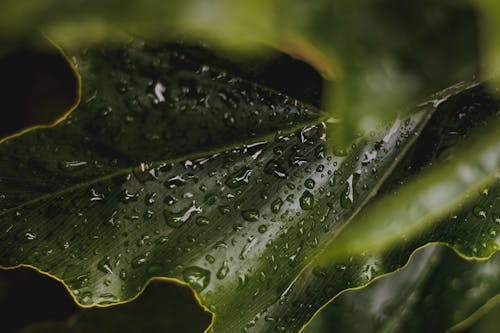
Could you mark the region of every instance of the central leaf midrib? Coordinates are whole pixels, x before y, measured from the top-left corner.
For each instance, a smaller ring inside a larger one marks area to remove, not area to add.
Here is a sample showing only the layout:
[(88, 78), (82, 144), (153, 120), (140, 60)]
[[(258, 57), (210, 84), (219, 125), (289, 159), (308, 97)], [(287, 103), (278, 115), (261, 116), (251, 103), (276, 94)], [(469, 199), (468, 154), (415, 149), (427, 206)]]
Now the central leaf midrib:
[[(303, 128), (317, 125), (327, 120), (329, 118), (323, 113), (316, 119), (318, 120), (300, 123), (285, 130), (280, 130), (256, 137), (251, 138), (243, 142), (238, 142), (228, 145), (223, 146), (202, 152), (197, 152), (179, 156), (175, 158), (159, 161), (145, 161), (153, 164), (153, 167), (166, 163), (176, 163), (192, 159), (197, 159), (228, 151), (229, 150), (243, 147), (245, 145), (260, 142), (268, 142), (273, 141), (277, 135), (289, 135)], [(45, 194), (0, 212), (0, 217), (27, 206), (52, 197), (57, 197), (76, 190), (98, 183), (108, 180), (114, 177), (127, 174), (133, 171), (138, 165), (132, 167), (118, 170), (117, 171), (92, 180), (76, 184), (67, 188), (50, 193)]]

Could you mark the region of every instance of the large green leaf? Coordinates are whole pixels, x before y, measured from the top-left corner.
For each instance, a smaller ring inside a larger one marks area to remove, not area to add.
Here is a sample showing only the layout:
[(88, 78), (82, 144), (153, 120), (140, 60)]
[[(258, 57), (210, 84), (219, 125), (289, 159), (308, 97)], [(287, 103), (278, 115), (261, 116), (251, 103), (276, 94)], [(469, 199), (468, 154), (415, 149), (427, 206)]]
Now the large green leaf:
[(21, 3), (14, 0), (3, 0), (0, 5), (0, 36), (7, 40), (17, 41), (40, 29), (61, 40), (78, 45), (84, 45), (91, 41), (113, 38), (123, 40), (126, 36), (123, 31), (147, 36), (176, 37), (181, 34), (196, 38), (209, 39), (222, 45), (245, 49), (269, 44), (307, 60), (328, 77), (336, 80), (334, 84), (329, 84), (324, 104), (327, 111), (345, 120), (343, 127), (331, 133), (338, 138), (352, 138), (353, 130), (371, 129), (382, 119), (389, 119), (403, 107), (411, 106), (416, 99), (461, 80), (468, 79), (478, 72), (477, 25), (478, 17), (474, 4), (464, 1), (423, 0), (409, 4), (396, 0), (357, 1), (342, 0), (330, 1), (268, 0), (212, 1), (198, 0), (166, 1), (156, 0), (102, 1), (88, 0), (84, 2), (26, 0)]
[(304, 331), (305, 333), (336, 332), (420, 332), (424, 331), (435, 332), (443, 332), (469, 317), (500, 292), (499, 276), (500, 272), (500, 257), (497, 252), (489, 261), (466, 261), (448, 249), (431, 246), (419, 251), (414, 255), (406, 268), (379, 280), (360, 290), (348, 291), (339, 296), (318, 315)]
[[(405, 162), (422, 158), (422, 166), (436, 162), (435, 155), (451, 144), (466, 140), (471, 128), (489, 120), (496, 111), (496, 104), (476, 85), (446, 91), (405, 118), (399, 119), (385, 130), (357, 140), (349, 150), (330, 153), (325, 148), (325, 126), (316, 110), (290, 98), (241, 80), (203, 63), (193, 63), (188, 52), (178, 46), (152, 46), (133, 39), (124, 46), (105, 49), (93, 48), (71, 53), (71, 58), (82, 77), (81, 105), (55, 128), (35, 130), (4, 141), (0, 147), (2, 173), (0, 177), (0, 264), (4, 266), (29, 265), (62, 280), (82, 306), (111, 304), (131, 299), (154, 277), (167, 277), (183, 281), (197, 291), (203, 303), (216, 313), (214, 331), (232, 332), (244, 329), (261, 332), (277, 330), (298, 331), (322, 305), (342, 290), (365, 284), (378, 275), (392, 271), (405, 263), (410, 253), (422, 243), (439, 240), (455, 243), (468, 255), (487, 256), (495, 251), (496, 238), (487, 236), (477, 226), (471, 231), (451, 223), (438, 224), (443, 230), (434, 230), (417, 241), (408, 242), (380, 257), (360, 256), (320, 268), (317, 255), (375, 194), (390, 175), (386, 192), (408, 171)], [(498, 229), (498, 223), (480, 216), (476, 220), (483, 228)], [(450, 141), (457, 134), (445, 126), (461, 128), (461, 140)], [(414, 152), (426, 148), (431, 155), (426, 160)], [(497, 197), (488, 196), (495, 210)], [(427, 139), (437, 138), (429, 147)], [(482, 250), (473, 252), (472, 245)], [(405, 155), (411, 147), (413, 154)], [(426, 126), (432, 115), (431, 126)]]

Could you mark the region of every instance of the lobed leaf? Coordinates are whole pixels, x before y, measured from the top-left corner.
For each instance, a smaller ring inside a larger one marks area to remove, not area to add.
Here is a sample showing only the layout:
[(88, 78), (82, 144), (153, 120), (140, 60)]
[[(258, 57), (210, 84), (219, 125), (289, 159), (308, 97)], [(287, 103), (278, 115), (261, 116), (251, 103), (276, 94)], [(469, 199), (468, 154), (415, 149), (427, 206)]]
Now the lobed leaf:
[(7, 41), (29, 38), (39, 28), (56, 39), (80, 46), (103, 40), (126, 40), (129, 33), (141, 36), (176, 38), (180, 35), (207, 40), (235, 49), (257, 49), (263, 45), (270, 45), (306, 60), (334, 82), (328, 85), (323, 105), (328, 114), (344, 119), (344, 126), (330, 133), (340, 143), (346, 144), (353, 140), (353, 132), (373, 130), (382, 122), (393, 118), (397, 112), (413, 105), (419, 98), (462, 80), (467, 80), (479, 72), (478, 30), (477, 26), (480, 21), (477, 10), (483, 2), (421, 0), (410, 4), (395, 0), (385, 0), (353, 2), (346, 0), (308, 2), (287, 0), (203, 1), (196, 0), (170, 1), (147, 0), (135, 1), (90, 1), (80, 2), (27, 0), (22, 3), (12, 0), (4, 0), (0, 5), (0, 35)]
[[(0, 177), (0, 263), (3, 267), (32, 266), (64, 282), (79, 304), (85, 306), (114, 304), (133, 299), (153, 277), (168, 277), (189, 284), (216, 317), (212, 330), (223, 333), (245, 330), (264, 332), (277, 330), (298, 331), (329, 300), (343, 290), (365, 284), (377, 276), (401, 267), (417, 246), (436, 240), (451, 242), (465, 253), (487, 256), (495, 251), (496, 237), (483, 235), (482, 228), (499, 229), (494, 220), (478, 218), (476, 227), (464, 234), (453, 232), (462, 228), (448, 221), (419, 239), (401, 244), (380, 257), (360, 256), (323, 266), (318, 256), (338, 233), (374, 196), (383, 184), (385, 192), (407, 172), (405, 163), (420, 156), (413, 151), (425, 148), (431, 155), (422, 164), (435, 163), (435, 155), (449, 145), (465, 140), (471, 128), (489, 120), (496, 111), (496, 104), (477, 85), (463, 86), (443, 93), (408, 116), (397, 120), (388, 128), (359, 139), (346, 151), (329, 152), (325, 147), (326, 125), (318, 110), (285, 96), (237, 78), (205, 63), (193, 63), (188, 52), (178, 45), (152, 45), (132, 39), (126, 45), (113, 48), (90, 48), (72, 53), (70, 58), (82, 77), (81, 105), (56, 127), (36, 130), (3, 141), (0, 146), (2, 173)], [(441, 129), (455, 125), (465, 130), (455, 142), (456, 134)], [(498, 197), (487, 196), (495, 210)], [(428, 137), (438, 137), (431, 148), (427, 144)]]

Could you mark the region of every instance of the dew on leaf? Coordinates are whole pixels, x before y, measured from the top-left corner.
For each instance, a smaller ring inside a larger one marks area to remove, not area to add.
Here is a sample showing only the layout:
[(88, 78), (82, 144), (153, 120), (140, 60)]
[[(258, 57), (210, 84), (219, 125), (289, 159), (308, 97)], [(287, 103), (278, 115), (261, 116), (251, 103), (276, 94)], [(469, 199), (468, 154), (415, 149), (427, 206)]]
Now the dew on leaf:
[(183, 272), (183, 278), (195, 291), (199, 292), (205, 289), (208, 285), (210, 281), (210, 271), (197, 266), (193, 266), (186, 268)]
[(224, 260), (223, 264), (222, 265), (217, 272), (216, 277), (219, 279), (224, 279), (227, 275), (229, 271), (229, 265), (227, 260)]
[(177, 201), (177, 199), (170, 195), (167, 195), (164, 199), (164, 203), (170, 206), (174, 205)]
[(229, 175), (228, 179), (226, 183), (229, 187), (233, 189), (245, 184), (248, 184), (250, 175), (251, 175), (252, 171), (253, 170), (247, 167), (244, 167), (239, 170), (230, 175)]
[(279, 212), (283, 204), (283, 200), (280, 198), (276, 198), (278, 199), (273, 200), (271, 204), (271, 211), (276, 214), (277, 213)]
[(105, 293), (98, 296), (97, 303), (103, 305), (108, 304), (115, 303), (118, 301), (118, 297), (111, 293)]
[(283, 179), (288, 177), (288, 175), (286, 171), (280, 162), (276, 160), (271, 160), (265, 165), (264, 170), (265, 173), (275, 176), (275, 177)]
[(37, 235), (30, 229), (23, 229), (18, 232), (17, 231), (16, 238), (17, 240), (22, 243), (27, 243), (32, 241), (36, 239), (37, 237)]
[(88, 163), (89, 162), (83, 161), (65, 161), (63, 162), (59, 162), (59, 168), (63, 171), (78, 171), (87, 167)]
[(156, 169), (151, 167), (149, 164), (145, 163), (141, 163), (140, 165), (132, 170), (132, 172), (135, 177), (141, 184), (158, 179), (157, 175), (156, 174)]
[(354, 187), (359, 177), (359, 174), (355, 173), (351, 175), (350, 175), (346, 182), (346, 186), (343, 191), (340, 197), (340, 202), (341, 206), (345, 209), (349, 209), (353, 204), (356, 197), (356, 195)]
[(78, 298), (80, 303), (84, 305), (87, 305), (91, 303), (92, 301), (93, 296), (91, 292), (89, 291), (85, 291), (87, 292), (82, 293), (82, 295)]
[(167, 180), (164, 184), (168, 189), (184, 186), (186, 182), (186, 180), (180, 176), (176, 176)]
[(125, 281), (127, 278), (127, 273), (123, 268), (121, 271), (120, 269), (119, 277), (120, 279)]
[(148, 205), (153, 205), (155, 202), (157, 195), (157, 193), (155, 192), (151, 192), (153, 193), (148, 194), (145, 199), (145, 203)]
[(146, 261), (146, 257), (142, 256), (138, 256), (134, 258), (133, 257), (131, 264), (133, 269), (141, 267)]
[(268, 229), (266, 225), (263, 224), (259, 226), (258, 229), (259, 233), (265, 233)]
[(173, 228), (179, 228), (191, 218), (191, 216), (199, 212), (201, 212), (201, 208), (197, 206), (194, 200), (190, 205), (179, 211), (175, 212), (171, 210), (167, 209), (164, 210), (164, 214), (165, 220), (168, 225)]
[(309, 178), (307, 178), (304, 182), (304, 186), (309, 189), (313, 189), (315, 185), (315, 181), (313, 179)]
[(206, 217), (204, 216), (200, 216), (196, 218), (196, 224), (199, 226), (204, 226), (209, 224), (210, 222), (210, 220)]
[(481, 207), (480, 206), (476, 206), (473, 208), (473, 212), (474, 216), (479, 217), (477, 218), (485, 219), (487, 215), (486, 211)]
[(108, 273), (112, 274), (113, 272), (111, 268), (110, 260), (110, 256), (106, 256), (98, 262), (97, 267), (101, 272), (108, 274)]
[(255, 209), (246, 209), (248, 210), (244, 210), (240, 213), (244, 220), (245, 220), (249, 222), (254, 222), (258, 220), (260, 216), (259, 211)]
[(205, 258), (207, 261), (208, 262), (211, 264), (215, 262), (215, 257), (211, 256), (213, 255), (207, 254), (205, 257)]
[(299, 200), (300, 206), (303, 210), (310, 210), (313, 208), (314, 204), (314, 197), (312, 193), (306, 190), (307, 191), (304, 191)]
[(230, 207), (227, 205), (220, 205), (222, 206), (218, 206), (218, 209), (220, 213), (224, 215), (229, 213), (230, 211)]

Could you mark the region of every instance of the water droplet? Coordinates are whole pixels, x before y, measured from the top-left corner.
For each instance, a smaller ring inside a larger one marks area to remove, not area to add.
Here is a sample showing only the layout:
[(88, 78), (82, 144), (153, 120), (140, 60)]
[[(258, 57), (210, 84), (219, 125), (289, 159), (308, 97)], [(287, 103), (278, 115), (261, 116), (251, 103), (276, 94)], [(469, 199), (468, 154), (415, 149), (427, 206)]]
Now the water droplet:
[(157, 82), (155, 85), (154, 89), (155, 97), (156, 97), (154, 101), (155, 103), (156, 104), (161, 102), (165, 102), (165, 98), (163, 94), (166, 90), (166, 88), (161, 82)]
[(59, 168), (63, 171), (77, 171), (86, 168), (88, 164), (88, 162), (84, 161), (65, 161), (63, 162), (59, 162)]
[(209, 224), (210, 222), (210, 221), (207, 217), (203, 216), (198, 216), (196, 220), (196, 224), (199, 226), (204, 226)]
[(271, 211), (276, 214), (277, 213), (279, 212), (283, 204), (283, 200), (280, 198), (276, 198), (271, 204)]
[(148, 194), (145, 199), (145, 203), (148, 205), (153, 205), (155, 202), (157, 195), (157, 193), (153, 192), (149, 194)]
[(87, 305), (91, 303), (92, 301), (93, 296), (91, 292), (89, 291), (83, 293), (82, 294), (79, 298), (79, 302), (82, 304)]
[(363, 159), (361, 161), (362, 165), (366, 166), (368, 164), (374, 160), (376, 159), (377, 155), (377, 150), (372, 150), (374, 151), (369, 151), (365, 152)]
[(304, 185), (305, 187), (309, 189), (313, 189), (315, 185), (315, 181), (313, 179), (309, 178), (305, 180)]
[(180, 227), (191, 218), (191, 216), (199, 212), (201, 212), (201, 208), (196, 206), (196, 202), (194, 200), (190, 205), (179, 211), (178, 212), (174, 212), (167, 209), (164, 210), (164, 215), (166, 222), (170, 227), (174, 228), (178, 228)]
[(230, 211), (230, 207), (227, 205), (220, 205), (222, 206), (218, 206), (218, 209), (220, 213), (224, 215), (229, 213)]
[(244, 167), (230, 175), (226, 183), (230, 188), (236, 188), (244, 184), (248, 184), (250, 175), (251, 175), (252, 171), (249, 167)]
[(97, 303), (102, 305), (114, 303), (118, 301), (118, 299), (114, 294), (110, 293), (105, 293), (100, 295), (97, 301)]
[(132, 172), (136, 179), (142, 184), (143, 184), (148, 181), (152, 181), (158, 179), (156, 172), (157, 170), (150, 165), (146, 163), (140, 163), (140, 165), (132, 170)]
[(183, 272), (183, 278), (195, 291), (199, 292), (205, 289), (208, 285), (210, 281), (210, 271), (204, 269), (196, 266), (192, 266), (187, 268)]
[(110, 262), (110, 257), (108, 256), (106, 256), (98, 262), (97, 267), (101, 272), (108, 274), (108, 273), (113, 274), (113, 273)]
[(139, 267), (143, 265), (146, 261), (146, 258), (143, 256), (137, 256), (132, 260), (131, 264), (134, 269)]
[(223, 264), (222, 265), (219, 269), (216, 275), (218, 279), (224, 279), (227, 275), (229, 271), (229, 266), (227, 260), (224, 260)]
[(73, 279), (69, 281), (68, 282), (69, 287), (73, 290), (76, 290), (81, 289), (87, 286), (89, 281), (89, 278), (87, 274), (82, 274), (84, 275), (80, 275)]
[(174, 205), (177, 201), (177, 199), (170, 195), (167, 195), (164, 199), (164, 203), (170, 206)]
[(307, 163), (308, 161), (305, 157), (296, 155), (290, 155), (288, 161), (289, 161), (289, 165), (296, 167), (301, 166)]
[(122, 192), (120, 199), (122, 202), (127, 203), (134, 201), (136, 201), (139, 196), (139, 194), (131, 193), (127, 190), (126, 190)]
[(477, 217), (483, 219), (485, 219), (487, 214), (485, 210), (481, 207), (479, 206), (475, 206), (473, 209), (473, 214)]
[(36, 239), (37, 236), (36, 235), (31, 229), (22, 229), (16, 234), (16, 238), (19, 242), (23, 243), (27, 243), (32, 241)]
[(346, 183), (347, 183), (345, 188), (340, 197), (340, 203), (343, 208), (347, 209), (351, 208), (357, 196), (357, 195), (354, 188), (356, 183), (359, 178), (359, 174), (357, 173), (353, 173), (355, 174), (350, 175)]
[(167, 180), (164, 184), (166, 187), (170, 189), (178, 187), (184, 186), (186, 182), (186, 180), (180, 176), (176, 176)]
[(288, 175), (287, 175), (286, 171), (280, 162), (276, 160), (272, 160), (268, 162), (264, 168), (264, 172), (266, 173), (282, 179), (287, 178)]
[(258, 220), (260, 216), (258, 210), (254, 209), (248, 209), (243, 211), (242, 211), (241, 215), (243, 218), (244, 219), (249, 222), (254, 222)]
[(207, 254), (205, 257), (205, 258), (207, 261), (208, 262), (211, 264), (215, 262), (215, 257), (211, 256), (213, 255)]
[(314, 197), (312, 193), (306, 190), (307, 191), (304, 191), (299, 200), (300, 206), (303, 210), (309, 210), (313, 208), (314, 204)]

